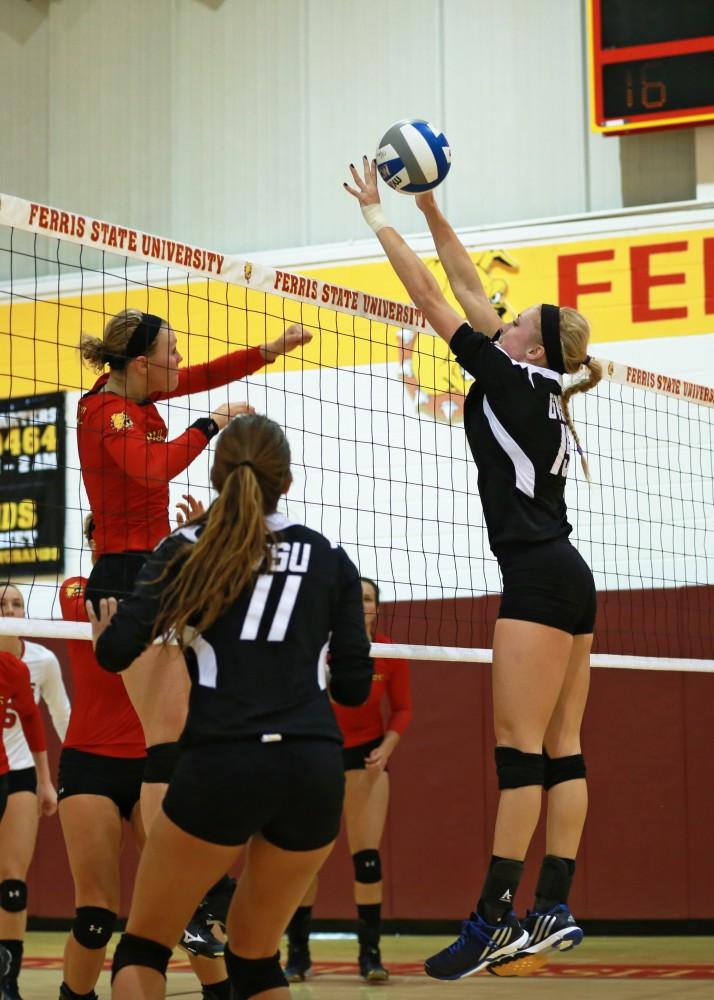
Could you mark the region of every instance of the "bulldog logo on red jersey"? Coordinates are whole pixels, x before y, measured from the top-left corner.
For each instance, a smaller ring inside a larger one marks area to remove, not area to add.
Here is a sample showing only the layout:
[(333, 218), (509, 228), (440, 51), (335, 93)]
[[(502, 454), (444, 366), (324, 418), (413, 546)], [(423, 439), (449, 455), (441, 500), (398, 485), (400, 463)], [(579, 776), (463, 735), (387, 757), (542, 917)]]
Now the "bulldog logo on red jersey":
[(130, 416), (125, 412), (119, 412), (111, 415), (110, 418), (110, 424), (115, 431), (127, 430), (133, 427), (133, 422)]

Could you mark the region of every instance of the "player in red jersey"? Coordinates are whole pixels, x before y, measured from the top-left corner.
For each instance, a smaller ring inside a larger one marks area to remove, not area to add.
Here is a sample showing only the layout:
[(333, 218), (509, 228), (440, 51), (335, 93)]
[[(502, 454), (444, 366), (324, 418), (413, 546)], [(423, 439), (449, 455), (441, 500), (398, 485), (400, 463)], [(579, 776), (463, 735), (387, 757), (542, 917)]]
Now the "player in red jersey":
[[(115, 927), (120, 899), (120, 862), (122, 843), (122, 818), (130, 824), (138, 847), (143, 847), (145, 837), (140, 808), (140, 793), (146, 754), (144, 731), (120, 678), (98, 667), (90, 641), (67, 640), (73, 679), (73, 702), (69, 726), (61, 754), (59, 770), (59, 814), (75, 888), (76, 915), (65, 947), (60, 1000), (96, 1000), (94, 989), (103, 966), (107, 945)], [(228, 982), (224, 962), (192, 957), (192, 965), (203, 986), (203, 1000), (228, 1000)], [(85, 605), (85, 578), (72, 576), (60, 585), (60, 604), (65, 620), (89, 622)], [(94, 522), (91, 513), (85, 520), (84, 533), (90, 549), (94, 550)]]
[[(0, 820), (4, 814), (7, 801), (7, 777), (9, 765), (2, 737), (6, 715), (19, 719), (34, 761), (37, 776), (38, 792), (38, 803), (46, 816), (56, 811), (56, 798), (50, 777), (44, 729), (39, 711), (34, 698), (27, 666), (10, 652), (0, 652)], [(0, 854), (0, 908), (10, 916), (24, 912), (27, 898), (25, 882), (8, 876), (9, 872), (5, 868), (5, 857)], [(11, 939), (3, 942), (3, 979), (0, 988), (0, 995), (8, 1000), (18, 997), (17, 980), (22, 957), (22, 940)], [(8, 975), (12, 981), (6, 990)]]
[[(51, 785), (44, 730), (41, 717), (31, 687), (29, 671), (25, 664), (12, 654), (0, 651), (0, 711), (3, 717), (10, 710), (18, 717), (34, 760), (39, 783), (45, 786)], [(7, 799), (7, 775), (10, 768), (2, 737), (4, 726), (0, 726), (0, 819), (4, 813)], [(13, 898), (12, 888), (3, 882), (0, 886), (0, 902), (5, 903), (7, 897)], [(54, 811), (49, 800), (44, 807), (46, 814), (50, 815)]]
[[(333, 708), (343, 736), (343, 755), (346, 783), (345, 788), (344, 813), (347, 836), (355, 873), (354, 896), (358, 914), (359, 961), (360, 973), (369, 982), (384, 982), (389, 974), (382, 964), (379, 945), (383, 888), (379, 848), (387, 816), (390, 788), (387, 767), (390, 758), (406, 729), (411, 718), (411, 699), (408, 664), (406, 660), (376, 658), (373, 662), (373, 677), (369, 698), (362, 706), (352, 708), (334, 703)], [(310, 969), (309, 934), (313, 905), (318, 891), (316, 878), (291, 921), (288, 930), (288, 959), (285, 972), (289, 981), (297, 982), (304, 980)], [(371, 578), (361, 577), (366, 632), (373, 643), (391, 643), (390, 639), (377, 631), (379, 603), (379, 587)], [(385, 725), (381, 706), (386, 696), (390, 715)]]
[[(26, 878), (33, 858), (39, 829), (40, 816), (53, 814), (57, 807), (57, 796), (52, 784), (39, 782), (31, 751), (24, 736), (22, 724), (11, 707), (4, 712), (2, 720), (4, 749), (8, 759), (8, 802), (0, 827), (0, 880), (11, 880), (15, 885), (17, 899), (27, 900)], [(0, 651), (11, 654), (19, 659), (27, 669), (35, 702), (44, 701), (60, 741), (64, 738), (70, 714), (69, 700), (63, 682), (60, 664), (54, 653), (42, 644), (7, 633), (0, 636)], [(0, 902), (0, 945), (11, 951), (12, 959), (10, 968), (0, 981), (0, 999), (17, 1000), (27, 924), (27, 906), (20, 906), (8, 911)], [(0, 617), (21, 619), (25, 618), (25, 603), (23, 593), (13, 583), (0, 583)]]
[[(82, 359), (100, 372), (108, 364), (110, 373), (101, 375), (91, 390), (80, 398), (77, 419), (79, 455), (83, 478), (94, 517), (97, 559), (87, 584), (86, 597), (98, 611), (100, 598), (128, 596), (146, 555), (171, 530), (168, 517), (169, 481), (185, 469), (233, 415), (252, 411), (245, 403), (227, 403), (196, 421), (174, 440), (168, 442), (166, 425), (155, 406), (155, 402), (219, 387), (249, 374), (311, 340), (311, 334), (299, 325), (290, 326), (280, 338), (259, 347), (233, 352), (208, 363), (181, 369), (176, 335), (167, 322), (157, 316), (129, 308), (108, 321), (102, 340), (84, 335), (81, 342)], [(147, 830), (158, 810), (177, 756), (177, 743), (187, 712), (189, 681), (183, 660), (174, 647), (152, 646), (142, 655), (139, 669), (131, 668), (122, 675), (132, 702), (142, 722), (148, 750), (142, 795), (142, 816)]]

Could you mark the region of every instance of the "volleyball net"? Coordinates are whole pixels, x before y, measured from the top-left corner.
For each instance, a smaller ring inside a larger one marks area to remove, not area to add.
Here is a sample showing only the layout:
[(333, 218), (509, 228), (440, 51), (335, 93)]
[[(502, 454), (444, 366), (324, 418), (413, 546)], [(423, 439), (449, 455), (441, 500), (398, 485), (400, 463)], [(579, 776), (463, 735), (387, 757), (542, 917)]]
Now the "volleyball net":
[[(79, 467), (75, 434), (77, 401), (97, 377), (80, 365), (78, 348), (81, 332), (100, 336), (109, 317), (130, 306), (166, 317), (176, 332), (185, 366), (200, 363), (229, 351), (275, 339), (292, 322), (304, 323), (314, 334), (311, 344), (231, 386), (158, 404), (172, 437), (223, 402), (243, 399), (281, 424), (291, 444), (294, 481), (283, 508), (288, 515), (339, 541), (365, 575), (379, 582), (387, 630), (397, 642), (378, 653), (420, 659), (490, 660), (489, 635), (498, 610), (499, 571), (488, 545), (473, 465), (463, 430), (463, 401), (471, 382), (413, 305), (383, 295), (333, 282), (329, 267), (302, 275), (5, 195), (0, 197), (0, 577), (19, 586), (26, 598), (27, 620), (0, 620), (0, 631), (39, 637), (89, 638), (89, 626), (62, 621), (57, 589), (64, 578), (89, 575), (92, 557), (81, 532), (88, 505)], [(596, 390), (574, 397), (571, 408), (590, 462), (592, 482), (586, 482), (577, 461), (571, 461), (566, 494), (575, 543), (593, 569), (600, 600), (595, 665), (707, 671), (714, 669), (714, 389), (603, 358), (604, 380)], [(171, 486), (172, 507), (186, 493), (209, 503), (210, 446)], [(511, 307), (497, 280), (486, 285), (495, 307), (508, 319)]]

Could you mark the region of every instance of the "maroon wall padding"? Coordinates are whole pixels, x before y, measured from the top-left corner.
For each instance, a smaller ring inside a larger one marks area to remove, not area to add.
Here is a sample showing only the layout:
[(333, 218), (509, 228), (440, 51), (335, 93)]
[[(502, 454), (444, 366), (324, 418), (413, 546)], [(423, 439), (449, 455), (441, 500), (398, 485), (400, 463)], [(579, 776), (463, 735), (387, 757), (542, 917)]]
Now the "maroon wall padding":
[[(591, 806), (571, 900), (575, 911), (582, 919), (711, 919), (714, 915), (714, 852), (709, 848), (714, 821), (714, 675), (596, 669), (582, 739), (588, 764)], [(384, 917), (408, 919), (459, 919), (474, 906), (488, 858), (497, 801), (493, 754), (489, 667), (480, 664), (414, 663), (412, 669), (414, 712), (412, 723), (389, 766), (393, 800), (382, 846), (385, 881)], [(602, 593), (599, 605), (596, 651), (641, 655), (714, 657), (714, 587)], [(383, 605), (380, 627), (396, 641), (489, 647), (499, 599), (492, 598)], [(38, 848), (29, 879), (30, 911), (35, 916), (70, 916), (73, 910), (71, 882), (57, 818), (42, 821)], [(322, 873), (316, 917), (353, 918), (351, 862), (343, 834)], [(519, 910), (530, 905), (545, 835), (540, 823), (518, 899)], [(133, 853), (126, 855), (124, 903), (129, 898)], [(64, 650), (59, 642), (50, 644), (65, 663)]]

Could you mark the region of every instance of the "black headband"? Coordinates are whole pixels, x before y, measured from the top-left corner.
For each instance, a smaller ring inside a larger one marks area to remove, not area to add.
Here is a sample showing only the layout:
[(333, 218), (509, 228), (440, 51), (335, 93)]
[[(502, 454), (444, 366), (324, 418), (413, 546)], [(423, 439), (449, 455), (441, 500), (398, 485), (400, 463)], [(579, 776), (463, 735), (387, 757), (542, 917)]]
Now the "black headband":
[(125, 350), (125, 358), (130, 359), (147, 355), (159, 332), (164, 321), (161, 317), (151, 314), (143, 313), (139, 323), (132, 333)]
[(547, 304), (541, 304), (541, 334), (549, 368), (561, 374), (566, 372), (562, 351), (560, 335), (560, 310), (558, 306)]

